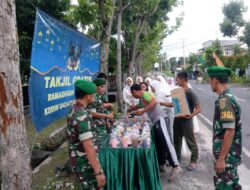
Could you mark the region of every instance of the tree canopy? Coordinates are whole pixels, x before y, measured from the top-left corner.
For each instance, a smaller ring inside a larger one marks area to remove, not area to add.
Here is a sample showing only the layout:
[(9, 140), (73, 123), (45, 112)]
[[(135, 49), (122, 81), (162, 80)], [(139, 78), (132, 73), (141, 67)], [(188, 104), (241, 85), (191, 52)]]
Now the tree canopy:
[[(78, 0), (78, 5), (71, 5), (69, 0), (57, 0), (53, 1), (47, 0), (42, 1), (36, 0), (16, 0), (16, 6), (20, 53), (20, 66), (22, 79), (29, 75), (30, 60), (32, 40), (33, 36), (36, 7), (61, 20), (76, 28), (80, 28), (90, 36), (102, 42), (105, 47), (101, 56), (102, 67), (106, 64), (110, 72), (115, 72), (116, 68), (116, 34), (118, 1), (110, 0)], [(132, 67), (139, 74), (144, 70), (146, 71), (152, 69), (154, 63), (160, 60), (160, 51), (163, 40), (168, 34), (176, 30), (181, 24), (183, 15), (176, 19), (176, 26), (168, 26), (168, 13), (175, 7), (179, 5), (181, 1), (177, 0), (141, 0), (135, 1), (127, 0), (123, 0), (123, 6), (126, 7), (123, 12), (121, 29), (122, 41), (121, 45), (122, 55), (122, 69), (129, 72)]]
[(18, 33), (19, 40), (20, 58), (20, 66), (21, 78), (23, 82), (28, 82), (26, 81), (25, 80), (25, 76), (29, 76), (30, 70), (29, 71), (30, 66), (30, 62), (32, 42), (34, 30), (34, 26), (36, 13), (36, 7), (59, 19), (65, 22), (66, 22), (72, 26), (74, 26), (74, 23), (68, 22), (67, 18), (66, 20), (65, 12), (69, 10), (70, 4), (70, 0), (42, 0), (44, 1), (36, 0), (16, 0), (16, 14)]
[[(233, 37), (238, 37), (242, 42), (246, 43), (249, 48), (250, 46), (250, 36), (249, 38), (250, 30), (250, 22), (245, 20), (244, 19), (244, 14), (247, 10), (247, 8), (244, 4), (244, 1), (242, 0), (234, 0), (224, 5), (222, 10), (225, 17), (223, 21), (220, 25), (220, 29), (224, 36)], [(243, 30), (243, 34), (242, 36), (242, 32)]]

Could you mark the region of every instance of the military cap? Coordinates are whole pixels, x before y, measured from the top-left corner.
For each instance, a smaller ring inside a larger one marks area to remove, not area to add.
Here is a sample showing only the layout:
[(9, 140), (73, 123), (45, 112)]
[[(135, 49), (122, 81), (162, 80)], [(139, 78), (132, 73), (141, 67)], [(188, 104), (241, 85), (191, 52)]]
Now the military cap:
[(86, 80), (77, 80), (76, 82), (75, 80), (74, 86), (75, 84), (75, 89), (83, 92), (87, 94), (95, 94), (96, 92), (97, 87), (96, 86), (94, 83)]
[(106, 80), (102, 78), (97, 78), (93, 81), (96, 85), (97, 86), (105, 85), (106, 84)]
[(207, 71), (210, 78), (211, 77), (220, 77), (224, 76), (227, 77), (231, 75), (231, 70), (229, 68), (218, 66), (213, 66), (209, 67)]

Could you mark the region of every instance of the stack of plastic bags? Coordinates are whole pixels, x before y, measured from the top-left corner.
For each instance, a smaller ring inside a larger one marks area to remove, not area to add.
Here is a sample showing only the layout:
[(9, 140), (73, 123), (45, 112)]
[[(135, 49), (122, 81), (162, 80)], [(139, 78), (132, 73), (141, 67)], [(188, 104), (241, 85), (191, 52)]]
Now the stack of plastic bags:
[(126, 116), (126, 118), (118, 120), (115, 125), (116, 126), (112, 131), (109, 137), (109, 142), (111, 147), (116, 148), (122, 148), (120, 147), (126, 148), (130, 147), (135, 148), (150, 148), (151, 138), (150, 130), (150, 126), (148, 122), (142, 117), (127, 118)]

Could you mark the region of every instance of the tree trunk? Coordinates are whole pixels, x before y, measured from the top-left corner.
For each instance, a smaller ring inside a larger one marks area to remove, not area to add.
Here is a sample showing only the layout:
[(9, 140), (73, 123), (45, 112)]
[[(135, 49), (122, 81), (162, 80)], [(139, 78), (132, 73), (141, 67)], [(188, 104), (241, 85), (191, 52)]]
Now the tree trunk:
[(105, 27), (103, 32), (102, 39), (101, 54), (100, 58), (101, 72), (103, 72), (107, 74), (108, 74), (108, 62), (109, 48), (110, 42), (111, 30), (113, 19), (110, 19)]
[[(105, 1), (101, 0), (99, 1), (100, 15), (102, 21), (103, 28), (101, 40), (102, 43), (100, 55), (100, 60), (101, 72), (108, 74), (108, 59), (110, 42), (111, 32), (111, 30), (112, 28), (114, 9), (108, 17), (106, 10), (105, 12), (105, 7), (104, 2)], [(115, 4), (114, 0), (112, 2), (113, 6)]]
[(138, 76), (142, 76), (142, 60), (140, 56), (139, 61), (137, 64), (138, 64)]
[(117, 87), (118, 103), (118, 107), (119, 107), (121, 111), (123, 111), (122, 102), (122, 88), (121, 83), (122, 79), (121, 68), (121, 28), (122, 22), (123, 6), (123, 2), (124, 1), (120, 0), (118, 9), (117, 22), (117, 72), (116, 76), (117, 82)]
[(128, 72), (129, 76), (132, 76), (132, 73), (133, 69), (136, 69), (135, 66), (136, 50), (139, 39), (140, 36), (143, 30), (145, 23), (145, 21), (144, 17), (140, 19), (138, 24), (137, 27), (135, 35), (134, 42), (132, 43), (131, 52), (131, 56), (129, 62), (128, 68), (129, 70)]
[(128, 73), (130, 73), (127, 75), (132, 76), (133, 70), (135, 73), (136, 68), (135, 67), (135, 57), (137, 44), (139, 39), (139, 34), (137, 30), (135, 37), (135, 39), (132, 45), (131, 52), (131, 57), (129, 61), (128, 70), (129, 68), (128, 72), (129, 71)]
[(31, 180), (32, 180), (30, 164), (30, 154), (27, 142), (27, 138), (23, 108), (21, 83), (19, 69), (19, 54), (17, 34), (16, 23), (16, 13), (14, 0), (1, 0), (0, 7), (0, 80), (0, 132), (0, 156), (1, 160), (0, 164), (2, 172), (2, 183), (1, 188), (4, 190), (31, 190)]
[(135, 62), (136, 74), (136, 76), (141, 76), (140, 63), (140, 57), (138, 61), (139, 62)]
[(142, 63), (141, 65), (142, 61), (141, 63), (142, 57), (142, 53), (140, 52), (139, 51), (135, 57), (135, 61), (134, 62), (135, 66), (136, 70), (135, 68), (136, 72), (135, 71), (136, 75), (137, 76), (142, 76), (142, 67), (141, 69)]

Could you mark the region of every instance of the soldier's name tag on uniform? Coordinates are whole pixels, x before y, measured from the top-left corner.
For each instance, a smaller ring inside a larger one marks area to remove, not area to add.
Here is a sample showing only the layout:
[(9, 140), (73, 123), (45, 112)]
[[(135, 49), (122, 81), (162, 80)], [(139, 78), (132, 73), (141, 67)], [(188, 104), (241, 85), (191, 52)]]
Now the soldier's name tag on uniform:
[(229, 111), (222, 111), (220, 114), (220, 119), (230, 119), (231, 120), (235, 119), (234, 114), (233, 112)]

